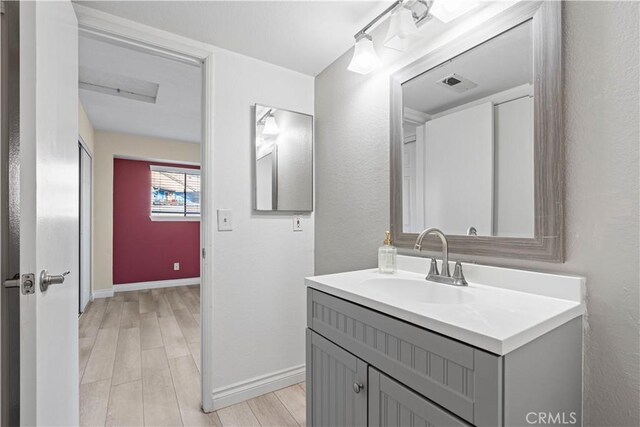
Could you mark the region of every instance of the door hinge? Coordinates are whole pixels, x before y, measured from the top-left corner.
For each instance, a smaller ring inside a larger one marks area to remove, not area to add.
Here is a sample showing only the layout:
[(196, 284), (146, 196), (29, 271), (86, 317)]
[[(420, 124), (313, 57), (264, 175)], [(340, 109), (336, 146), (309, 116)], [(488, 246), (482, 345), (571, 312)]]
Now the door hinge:
[(206, 252), (205, 248), (202, 248), (202, 258), (205, 259), (206, 257)]
[(4, 0), (0, 0), (0, 14), (5, 14), (5, 2)]
[(35, 293), (35, 275), (32, 273), (28, 273), (21, 276), (17, 274), (11, 279), (6, 280), (2, 283), (4, 287), (9, 288), (21, 287), (22, 293), (26, 295)]

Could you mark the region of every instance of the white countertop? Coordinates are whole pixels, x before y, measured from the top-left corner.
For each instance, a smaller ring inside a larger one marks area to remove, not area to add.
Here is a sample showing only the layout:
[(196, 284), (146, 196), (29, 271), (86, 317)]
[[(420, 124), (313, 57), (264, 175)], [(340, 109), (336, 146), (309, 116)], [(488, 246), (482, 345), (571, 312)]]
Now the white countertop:
[[(426, 294), (417, 286), (405, 288), (405, 295), (394, 292), (382, 291), (372, 284), (384, 283), (380, 281), (362, 283), (366, 280), (390, 278), (425, 280), (425, 272), (400, 271), (392, 275), (378, 273), (376, 269), (309, 277), (304, 280), (307, 286), (356, 303), (499, 355), (504, 355), (584, 313), (583, 292), (585, 279), (580, 277), (549, 274), (474, 265), (463, 265), (469, 283), (468, 287), (455, 287), (445, 284), (425, 283)], [(435, 286), (457, 289), (443, 291), (457, 297), (462, 296), (460, 302), (439, 304), (428, 302), (428, 290)], [(545, 289), (545, 280), (549, 280), (556, 286), (566, 286), (561, 295), (577, 295), (576, 298), (542, 295), (535, 291)], [(407, 258), (400, 263), (406, 268), (427, 263), (425, 259), (409, 257), (398, 257)], [(496, 285), (486, 283), (492, 276), (496, 278)], [(515, 280), (513, 288), (518, 290), (509, 289), (508, 280)], [(485, 283), (474, 282), (474, 276)]]

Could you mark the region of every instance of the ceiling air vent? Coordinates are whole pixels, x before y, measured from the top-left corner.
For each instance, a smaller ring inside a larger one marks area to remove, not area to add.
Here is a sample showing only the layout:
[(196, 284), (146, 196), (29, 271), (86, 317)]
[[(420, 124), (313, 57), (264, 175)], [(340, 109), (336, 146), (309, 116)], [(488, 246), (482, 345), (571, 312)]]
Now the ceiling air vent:
[(443, 78), (435, 83), (439, 85), (450, 89), (457, 93), (461, 93), (474, 88), (478, 86), (477, 84), (468, 79), (457, 74), (453, 73)]
[(110, 95), (117, 96), (144, 102), (155, 104), (159, 88), (159, 84), (129, 77), (105, 72), (100, 70), (84, 67), (79, 67), (79, 88), (82, 89)]

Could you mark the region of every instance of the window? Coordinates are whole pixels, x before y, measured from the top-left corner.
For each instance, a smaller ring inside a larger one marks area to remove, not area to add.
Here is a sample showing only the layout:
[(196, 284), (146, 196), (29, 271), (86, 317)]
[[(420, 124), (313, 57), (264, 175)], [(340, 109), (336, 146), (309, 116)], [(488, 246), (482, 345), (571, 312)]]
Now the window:
[(160, 166), (151, 165), (151, 220), (198, 220), (200, 216), (200, 170), (194, 169)]

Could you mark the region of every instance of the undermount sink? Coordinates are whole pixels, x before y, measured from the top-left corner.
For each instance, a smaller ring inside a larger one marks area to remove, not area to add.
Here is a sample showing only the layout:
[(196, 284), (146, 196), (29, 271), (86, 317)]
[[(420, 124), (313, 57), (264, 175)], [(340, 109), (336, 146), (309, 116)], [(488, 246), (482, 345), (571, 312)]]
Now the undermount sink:
[(423, 280), (394, 277), (387, 277), (385, 278), (373, 278), (362, 281), (359, 286), (368, 291), (393, 300), (402, 300), (416, 303), (435, 304), (463, 304), (468, 303), (474, 300), (474, 296), (462, 289), (451, 285), (441, 284)]

